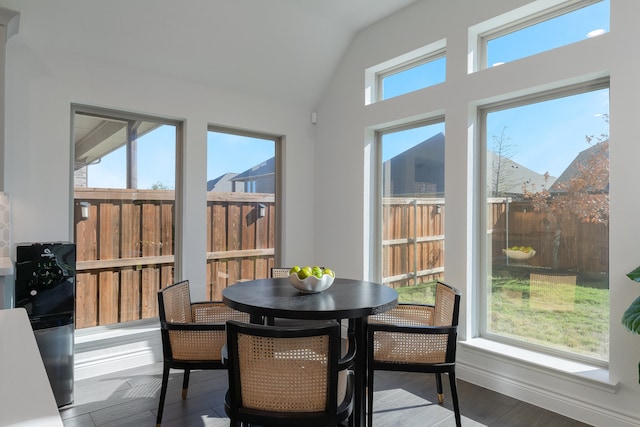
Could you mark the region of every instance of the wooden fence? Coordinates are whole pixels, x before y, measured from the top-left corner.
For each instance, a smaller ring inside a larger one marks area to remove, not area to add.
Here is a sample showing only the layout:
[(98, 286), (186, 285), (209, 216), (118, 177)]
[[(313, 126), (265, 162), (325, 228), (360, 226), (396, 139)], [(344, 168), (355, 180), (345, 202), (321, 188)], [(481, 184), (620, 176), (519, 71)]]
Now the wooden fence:
[[(159, 288), (173, 282), (174, 248), (174, 191), (129, 190), (75, 189), (75, 239), (77, 248), (76, 301), (76, 328), (103, 325), (157, 316), (157, 292)], [(81, 206), (88, 202), (88, 216), (83, 219)]]
[(209, 192), (207, 196), (207, 294), (211, 300), (222, 300), (222, 289), (237, 282), (269, 277), (270, 268), (274, 267), (276, 218), (275, 199), (273, 194), (257, 193), (233, 193)]
[(445, 212), (444, 199), (424, 198), (384, 198), (383, 203), (383, 209), (382, 252), (382, 281), (389, 286), (396, 288), (436, 280), (442, 277), (444, 273), (444, 222)]
[[(77, 249), (76, 328), (117, 323), (157, 316), (157, 291), (174, 282), (175, 203), (173, 190), (123, 190), (75, 189), (75, 228)], [(276, 213), (274, 194), (208, 192), (206, 209), (207, 239), (206, 291), (209, 299), (220, 300), (224, 288), (240, 281), (268, 277), (270, 268), (274, 266)], [(382, 264), (383, 283), (395, 288), (440, 279), (444, 274), (444, 199), (388, 198), (383, 201)], [(501, 249), (516, 245), (533, 246), (537, 255), (527, 262), (533, 266), (553, 267), (553, 230), (545, 229), (545, 215), (533, 212), (527, 202), (507, 203), (501, 199), (490, 202), (487, 227), (490, 233), (491, 251), (494, 262), (507, 262)], [(608, 226), (573, 222), (561, 223), (562, 229), (557, 268), (608, 271)], [(87, 219), (82, 217), (81, 203), (89, 203)]]
[[(150, 190), (75, 189), (75, 239), (77, 248), (76, 301), (76, 328), (82, 328), (148, 318), (157, 316), (157, 291), (174, 282), (175, 203), (173, 191)], [(274, 263), (275, 204), (273, 194), (217, 193), (209, 192), (207, 196), (207, 295), (212, 299), (221, 299), (222, 288), (239, 281), (266, 277)], [(88, 217), (82, 218), (82, 204), (88, 204)]]
[(503, 199), (496, 199), (489, 202), (487, 227), (492, 245), (491, 251), (494, 261), (504, 263), (508, 262), (501, 249), (516, 246), (531, 246), (536, 252), (535, 256), (526, 261), (526, 265), (576, 271), (603, 273), (609, 272), (609, 236), (608, 225), (595, 223), (581, 222), (576, 216), (562, 219), (557, 227), (551, 222), (545, 213), (534, 212), (528, 201), (508, 202)]

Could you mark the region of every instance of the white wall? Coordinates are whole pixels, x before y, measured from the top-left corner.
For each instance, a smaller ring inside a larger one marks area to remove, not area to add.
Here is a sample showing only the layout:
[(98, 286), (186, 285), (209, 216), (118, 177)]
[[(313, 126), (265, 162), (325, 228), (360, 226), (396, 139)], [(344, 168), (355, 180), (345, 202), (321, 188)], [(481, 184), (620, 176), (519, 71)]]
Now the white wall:
[[(462, 378), (567, 415), (590, 424), (607, 427), (640, 425), (638, 370), (640, 358), (640, 338), (625, 331), (619, 320), (629, 303), (640, 294), (640, 288), (624, 275), (640, 263), (637, 241), (640, 236), (639, 208), (636, 171), (640, 150), (637, 128), (637, 96), (640, 91), (640, 82), (637, 78), (637, 17), (640, 12), (640, 3), (621, 0), (611, 0), (611, 33), (472, 75), (467, 73), (468, 27), (530, 3), (525, 0), (446, 1), (424, 0), (362, 31), (351, 45), (334, 77), (318, 110), (317, 154), (328, 153), (334, 167), (326, 168), (322, 159), (316, 162), (316, 195), (328, 194), (332, 203), (323, 203), (324, 198), (316, 197), (316, 257), (345, 275), (376, 278), (375, 268), (366, 263), (370, 230), (366, 225), (369, 217), (366, 173), (373, 130), (406, 119), (446, 114), (446, 197), (447, 201), (445, 265), (446, 281), (464, 290), (461, 337), (458, 355), (458, 373)], [(475, 106), (497, 95), (503, 96), (556, 86), (559, 81), (569, 83), (610, 74), (610, 136), (613, 142), (610, 151), (610, 215), (611, 361), (609, 371), (574, 372), (588, 367), (580, 365), (571, 366), (533, 354), (521, 354), (530, 360), (524, 361), (508, 356), (510, 352), (475, 339), (474, 302), (477, 267), (473, 241), (479, 225), (473, 187)], [(368, 106), (364, 105), (364, 69), (444, 38), (447, 45), (447, 83)]]
[[(57, 49), (54, 40), (63, 34), (74, 20), (88, 17), (59, 16), (43, 17), (36, 3), (5, 0), (0, 2), (0, 6), (20, 12), (19, 32), (7, 42), (6, 71), (6, 132), (4, 174), (6, 192), (12, 196), (13, 210), (12, 236), (14, 242), (73, 240), (73, 230), (70, 223), (72, 200), (70, 169), (70, 106), (76, 103), (179, 119), (185, 122), (184, 159), (182, 167), (185, 172), (184, 190), (185, 212), (182, 230), (184, 245), (182, 276), (191, 280), (195, 298), (204, 298), (205, 272), (206, 134), (209, 123), (285, 136), (284, 158), (308, 158), (313, 150), (313, 126), (310, 122), (310, 111), (297, 105), (286, 105), (274, 100), (268, 100), (171, 79), (158, 74), (150, 74), (116, 64), (101, 63), (99, 50), (91, 58), (65, 53), (74, 49)], [(313, 177), (302, 162), (285, 162), (284, 171), (284, 201), (283, 263), (290, 259), (312, 259), (313, 247), (287, 230), (312, 230), (313, 207), (299, 200), (308, 188), (313, 188)], [(44, 19), (57, 20), (56, 24), (45, 29), (34, 24)], [(122, 49), (139, 49), (134, 42)], [(167, 61), (171, 61), (171, 52), (167, 52)], [(64, 39), (75, 36), (64, 34)]]

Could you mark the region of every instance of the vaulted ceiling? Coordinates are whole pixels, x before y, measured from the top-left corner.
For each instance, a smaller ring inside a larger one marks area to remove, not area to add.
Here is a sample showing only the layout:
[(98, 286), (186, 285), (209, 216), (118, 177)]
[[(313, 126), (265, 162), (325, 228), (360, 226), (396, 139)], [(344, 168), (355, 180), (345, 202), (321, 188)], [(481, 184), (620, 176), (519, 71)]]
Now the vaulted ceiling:
[(411, 4), (417, 0), (120, 0), (98, 1), (74, 0), (35, 0), (23, 1), (1, 0), (0, 4), (9, 7), (14, 3), (17, 11), (39, 10), (37, 14), (22, 13), (19, 34), (44, 49), (55, 51), (63, 50), (72, 57), (92, 58), (142, 70), (147, 70), (188, 81), (280, 100), (310, 108), (315, 107), (337, 66), (357, 32)]

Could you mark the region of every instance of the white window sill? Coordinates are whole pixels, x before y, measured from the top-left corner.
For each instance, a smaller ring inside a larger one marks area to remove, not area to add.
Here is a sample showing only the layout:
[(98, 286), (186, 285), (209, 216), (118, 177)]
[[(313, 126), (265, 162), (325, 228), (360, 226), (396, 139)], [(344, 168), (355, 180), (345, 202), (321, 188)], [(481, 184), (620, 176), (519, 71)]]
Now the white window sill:
[(158, 362), (162, 360), (162, 350), (158, 318), (130, 322), (119, 324), (75, 330), (75, 353), (74, 357), (75, 373), (75, 380), (83, 379)]
[(466, 341), (460, 341), (459, 345), (466, 351), (487, 357), (495, 360), (546, 374), (551, 374), (579, 384), (611, 393), (616, 393), (619, 383), (610, 380), (608, 369), (602, 367), (574, 361), (512, 346), (482, 338), (474, 338)]
[(93, 343), (112, 340), (115, 344), (122, 342), (127, 342), (141, 335), (152, 333), (158, 333), (159, 329), (159, 322), (158, 318), (149, 319), (134, 321), (106, 326), (99, 326), (81, 329), (75, 331), (75, 342), (76, 346), (88, 345), (89, 346)]

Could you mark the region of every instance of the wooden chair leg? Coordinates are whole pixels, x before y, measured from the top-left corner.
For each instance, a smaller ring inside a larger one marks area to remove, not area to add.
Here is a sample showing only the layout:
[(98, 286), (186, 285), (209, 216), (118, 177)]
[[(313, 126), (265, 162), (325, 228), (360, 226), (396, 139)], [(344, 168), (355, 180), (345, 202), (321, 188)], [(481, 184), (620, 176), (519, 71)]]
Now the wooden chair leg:
[(456, 423), (456, 427), (461, 427), (461, 417), (458, 399), (455, 371), (453, 370), (448, 373), (449, 377), (451, 392), (453, 404)]
[(156, 427), (160, 427), (162, 418), (167, 389), (170, 369), (166, 362), (163, 366), (163, 373), (159, 403), (157, 415)]
[(443, 404), (444, 400), (443, 387), (442, 382), (441, 373), (437, 373), (435, 374), (436, 378), (436, 385), (438, 398), (438, 402), (439, 404)]
[(182, 398), (186, 400), (188, 392), (188, 387), (190, 375), (190, 370), (185, 368), (183, 378), (182, 394)]

